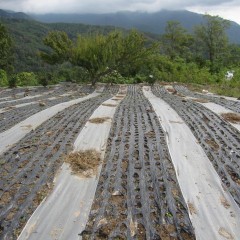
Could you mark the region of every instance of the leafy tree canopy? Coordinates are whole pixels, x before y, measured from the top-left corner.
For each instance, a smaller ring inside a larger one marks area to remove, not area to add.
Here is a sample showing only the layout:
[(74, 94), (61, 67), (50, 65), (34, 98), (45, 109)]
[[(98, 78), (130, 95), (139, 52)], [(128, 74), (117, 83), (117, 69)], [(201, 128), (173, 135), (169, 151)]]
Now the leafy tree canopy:
[(187, 33), (187, 30), (181, 26), (180, 22), (176, 21), (168, 21), (165, 29), (165, 33), (162, 37), (163, 45), (164, 52), (172, 59), (179, 57), (189, 58), (190, 56), (190, 47), (193, 41), (193, 39), (191, 35)]
[(52, 49), (52, 53), (41, 53), (42, 59), (51, 64), (60, 63), (64, 61), (68, 61), (74, 65), (81, 67), (87, 70), (91, 78), (92, 84), (95, 84), (101, 77), (114, 71), (118, 72), (124, 76), (131, 76), (137, 74), (144, 62), (146, 62), (151, 54), (155, 54), (158, 48), (158, 44), (152, 44), (147, 47), (144, 35), (134, 30), (132, 30), (129, 34), (125, 35), (118, 31), (113, 31), (106, 35), (101, 34), (83, 35), (79, 35), (75, 44), (70, 40), (64, 32), (51, 32), (44, 40), (45, 45), (46, 45)]
[(0, 69), (6, 70), (10, 70), (11, 69), (12, 61), (12, 46), (13, 44), (11, 38), (8, 33), (5, 27), (0, 22)]
[(40, 52), (40, 55), (42, 59), (46, 62), (50, 64), (62, 63), (69, 60), (71, 56), (72, 42), (68, 37), (66, 33), (61, 31), (51, 31), (44, 39), (43, 41), (45, 45), (49, 47), (52, 51), (50, 53)]
[(221, 63), (226, 56), (228, 51), (228, 45), (229, 45), (227, 36), (226, 31), (230, 26), (230, 22), (221, 18), (217, 16), (204, 15), (204, 19), (205, 17), (205, 22), (195, 28), (195, 40), (197, 45), (200, 50), (201, 53), (209, 59), (211, 72), (216, 72), (218, 67), (219, 69)]

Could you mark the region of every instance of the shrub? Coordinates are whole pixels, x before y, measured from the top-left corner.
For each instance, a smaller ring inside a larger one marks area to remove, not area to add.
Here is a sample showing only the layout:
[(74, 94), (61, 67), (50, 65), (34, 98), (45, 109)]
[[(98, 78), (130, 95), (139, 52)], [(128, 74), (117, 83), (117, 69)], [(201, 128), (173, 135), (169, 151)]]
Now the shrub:
[(18, 75), (15, 74), (11, 75), (11, 76), (8, 80), (8, 84), (10, 88), (18, 87), (17, 86), (17, 76)]
[(37, 78), (35, 74), (31, 72), (21, 72), (16, 75), (17, 81), (17, 85), (20, 86), (34, 86), (38, 84)]
[(6, 87), (8, 85), (8, 81), (6, 72), (5, 71), (0, 69), (0, 87)]

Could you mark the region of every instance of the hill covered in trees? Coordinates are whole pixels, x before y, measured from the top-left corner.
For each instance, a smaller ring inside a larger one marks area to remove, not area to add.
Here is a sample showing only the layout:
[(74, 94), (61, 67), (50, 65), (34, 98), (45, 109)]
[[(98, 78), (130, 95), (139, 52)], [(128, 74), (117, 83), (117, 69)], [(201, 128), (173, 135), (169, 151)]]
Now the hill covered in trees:
[[(190, 32), (194, 31), (193, 30), (194, 26), (201, 24), (204, 20), (203, 19), (203, 15), (184, 10), (174, 11), (167, 10), (163, 10), (155, 13), (139, 12), (127, 12), (129, 11), (122, 12), (103, 14), (53, 14), (31, 15), (34, 19), (39, 21), (51, 23), (56, 22), (75, 23), (79, 23), (95, 25), (107, 25), (120, 27), (128, 29), (135, 28), (141, 31), (146, 32), (150, 32), (156, 34), (163, 34), (165, 30), (166, 24), (169, 21), (178, 21), (185, 28)], [(227, 32), (230, 42), (240, 44), (240, 25), (234, 22), (231, 22), (231, 25)]]
[[(4, 77), (3, 86), (7, 80), (10, 86), (15, 86), (19, 83), (30, 84), (40, 83), (44, 85), (61, 81), (74, 81), (78, 82), (89, 81), (93, 84), (99, 81), (105, 82), (126, 83), (153, 82), (157, 80), (206, 84), (221, 85), (223, 90), (229, 89), (229, 94), (234, 95), (238, 94), (240, 90), (239, 78), (240, 74), (240, 46), (230, 42), (226, 32), (232, 24), (228, 21), (215, 16), (205, 15), (202, 23), (195, 26), (193, 32), (189, 32), (179, 21), (167, 21), (163, 35), (120, 29), (113, 26), (96, 26), (80, 24), (60, 23), (42, 23), (35, 20), (12, 16), (10, 12), (10, 16), (2, 16), (0, 24), (4, 34), (0, 35), (0, 49), (1, 55), (0, 59), (3, 63), (0, 72)], [(225, 75), (228, 70), (234, 70), (234, 81), (226, 82)], [(11, 49), (16, 60), (12, 62)], [(6, 53), (5, 42), (10, 44)], [(11, 72), (10, 62), (14, 67)]]
[(39, 22), (30, 18), (24, 17), (26, 15), (9, 13), (5, 11), (0, 11), (0, 21), (7, 29), (9, 33), (13, 40), (14, 48), (14, 56), (15, 60), (14, 63), (15, 71), (37, 71), (43, 68), (42, 63), (38, 56), (38, 52), (41, 51), (47, 50), (47, 47), (43, 43), (43, 39), (50, 31), (57, 30), (66, 32), (71, 39), (77, 38), (77, 34), (90, 33), (92, 32), (107, 33), (114, 30), (116, 27), (108, 26), (105, 27), (101, 26), (94, 26), (82, 24), (55, 23), (48, 24)]

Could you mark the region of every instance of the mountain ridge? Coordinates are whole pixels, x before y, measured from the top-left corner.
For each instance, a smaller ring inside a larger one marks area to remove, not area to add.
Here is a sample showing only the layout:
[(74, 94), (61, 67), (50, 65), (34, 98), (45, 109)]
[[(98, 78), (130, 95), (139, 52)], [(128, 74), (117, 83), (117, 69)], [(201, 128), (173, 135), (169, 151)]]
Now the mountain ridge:
[[(127, 11), (114, 13), (98, 14), (91, 13), (85, 14), (47, 14), (41, 15), (31, 14), (31, 17), (38, 21), (50, 23), (56, 22), (75, 23), (80, 23), (94, 25), (107, 26), (105, 25), (120, 27), (128, 29), (135, 28), (141, 31), (146, 32), (150, 32), (156, 34), (163, 34), (165, 30), (166, 22), (172, 20), (179, 21), (189, 32), (193, 31), (195, 25), (200, 25), (203, 21), (203, 14), (200, 14), (184, 10), (173, 11), (169, 10), (163, 10), (158, 12), (153, 13), (141, 12), (131, 12)], [(240, 44), (240, 25), (235, 22), (231, 21), (231, 27), (227, 31), (229, 38), (230, 42)]]
[[(185, 10), (177, 10), (173, 11), (169, 10), (164, 10), (153, 13), (143, 12), (136, 12), (124, 11), (113, 13), (97, 14), (93, 13), (77, 14), (28, 14), (21, 12), (16, 12), (5, 10), (0, 9), (0, 18), (33, 20), (38, 21), (44, 23), (75, 23), (91, 25), (98, 26), (111, 26), (123, 28), (128, 29), (135, 28), (141, 31), (156, 34), (163, 34), (165, 30), (166, 22), (172, 20), (179, 21), (185, 29), (186, 28), (189, 32), (192, 32), (195, 25), (200, 25), (203, 21), (203, 14), (196, 13)], [(231, 21), (231, 27), (227, 31), (228, 36), (231, 43), (240, 44), (240, 25), (235, 22)]]
[(22, 12), (17, 12), (11, 11), (0, 9), (0, 18), (16, 19), (30, 19), (28, 20), (33, 19), (30, 16)]

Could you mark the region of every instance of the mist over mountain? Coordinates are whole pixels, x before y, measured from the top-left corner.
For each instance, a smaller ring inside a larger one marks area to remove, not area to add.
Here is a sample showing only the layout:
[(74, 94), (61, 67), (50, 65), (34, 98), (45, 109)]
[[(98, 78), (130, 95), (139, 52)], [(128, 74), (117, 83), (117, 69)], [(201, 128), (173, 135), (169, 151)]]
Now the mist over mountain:
[[(191, 33), (195, 25), (200, 25), (203, 21), (203, 15), (188, 11), (184, 10), (174, 11), (167, 10), (163, 10), (155, 13), (139, 12), (122, 12), (103, 14), (46, 14), (40, 15), (32, 14), (31, 17), (39, 21), (49, 23), (63, 22), (66, 23), (80, 23), (94, 25), (108, 25), (120, 27), (129, 29), (131, 28), (135, 28), (145, 32), (150, 32), (156, 34), (163, 34), (165, 30), (166, 22), (172, 20), (178, 21)], [(231, 21), (231, 28), (227, 31), (229, 38), (232, 43), (240, 43), (240, 26), (236, 23)]]

